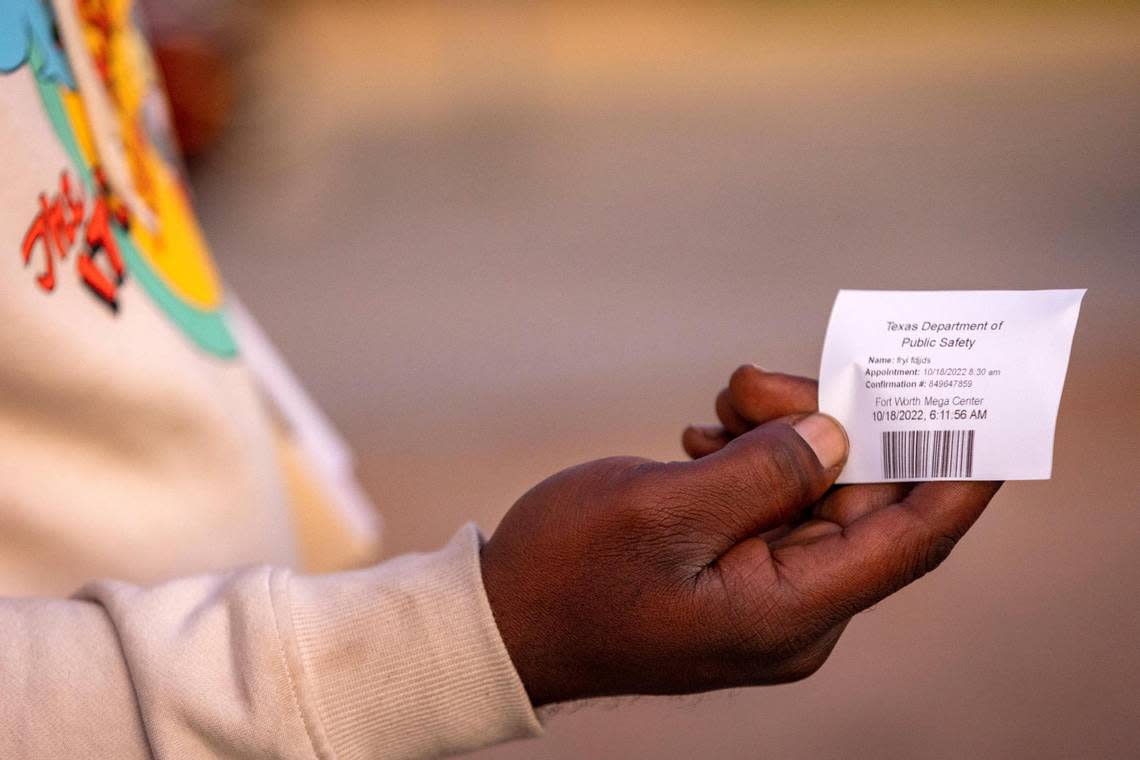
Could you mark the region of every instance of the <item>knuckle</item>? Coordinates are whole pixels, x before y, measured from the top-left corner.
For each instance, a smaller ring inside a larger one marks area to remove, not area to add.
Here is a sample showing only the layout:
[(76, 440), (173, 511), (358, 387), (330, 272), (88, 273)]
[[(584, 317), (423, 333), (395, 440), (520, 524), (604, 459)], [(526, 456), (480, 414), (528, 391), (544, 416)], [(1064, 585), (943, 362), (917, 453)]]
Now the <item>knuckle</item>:
[(741, 413), (755, 421), (759, 421), (762, 416), (762, 383), (760, 370), (751, 365), (745, 364), (738, 367), (730, 377), (727, 391), (733, 403)]
[(727, 427), (735, 425), (738, 429), (744, 422), (735, 410), (729, 389), (725, 388), (717, 393), (714, 406), (717, 416)]
[(828, 654), (820, 654), (812, 652), (792, 658), (781, 671), (780, 680), (785, 683), (791, 683), (803, 680), (817, 673), (828, 659)]
[(730, 391), (735, 395), (742, 395), (750, 392), (758, 373), (757, 369), (753, 365), (747, 364), (741, 364), (735, 369), (730, 377), (729, 384)]
[(655, 490), (659, 488), (664, 478), (665, 465), (657, 461), (627, 456), (615, 456), (599, 460), (593, 464), (603, 466), (597, 468), (603, 480), (602, 485), (613, 500), (622, 505), (633, 505), (642, 500), (651, 499)]
[(943, 533), (932, 536), (919, 543), (912, 556), (908, 582), (916, 580), (937, 568), (951, 553), (957, 544), (959, 537)]
[(951, 553), (958, 543), (958, 537), (953, 535), (945, 534), (941, 534), (929, 541), (926, 551), (924, 569), (925, 572), (930, 572), (937, 568)]
[(742, 363), (736, 367), (730, 378), (732, 380), (739, 380), (750, 377), (756, 373), (756, 368), (754, 365), (747, 363)]
[(591, 463), (594, 477), (585, 485), (579, 495), (583, 498), (593, 497), (604, 502), (612, 517), (622, 522), (638, 520), (651, 509), (662, 479), (659, 469), (659, 463), (630, 457), (611, 457)]

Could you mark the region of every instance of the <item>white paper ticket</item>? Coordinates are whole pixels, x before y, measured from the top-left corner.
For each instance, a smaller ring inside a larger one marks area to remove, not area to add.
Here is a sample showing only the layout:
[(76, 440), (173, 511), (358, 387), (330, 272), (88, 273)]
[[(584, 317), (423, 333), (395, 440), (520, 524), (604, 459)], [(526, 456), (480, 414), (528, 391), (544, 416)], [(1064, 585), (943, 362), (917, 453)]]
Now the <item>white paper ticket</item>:
[(846, 428), (851, 444), (848, 462), (837, 480), (842, 484), (886, 481), (1047, 479), (1051, 476), (1054, 428), (1073, 337), (1084, 289), (1028, 291), (839, 291), (832, 311), (820, 365), (819, 409), (837, 418)]

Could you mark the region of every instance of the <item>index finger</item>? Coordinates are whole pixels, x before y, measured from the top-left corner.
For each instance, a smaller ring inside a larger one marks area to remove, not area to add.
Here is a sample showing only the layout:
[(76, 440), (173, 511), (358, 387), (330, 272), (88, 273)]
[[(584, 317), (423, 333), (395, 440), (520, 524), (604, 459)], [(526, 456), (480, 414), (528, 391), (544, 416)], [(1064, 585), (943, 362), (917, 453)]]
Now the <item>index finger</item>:
[(747, 422), (755, 425), (789, 415), (810, 413), (817, 410), (818, 383), (811, 379), (788, 374), (769, 372), (753, 365), (742, 365), (731, 375), (728, 391), (728, 400), (736, 414)]
[(843, 619), (876, 603), (937, 567), (979, 517), (1000, 487), (1001, 482), (929, 482), (918, 485), (900, 502), (870, 513), (847, 526), (841, 531), (811, 543), (789, 546), (777, 550), (777, 558), (787, 579), (814, 613), (824, 615), (829, 619)]

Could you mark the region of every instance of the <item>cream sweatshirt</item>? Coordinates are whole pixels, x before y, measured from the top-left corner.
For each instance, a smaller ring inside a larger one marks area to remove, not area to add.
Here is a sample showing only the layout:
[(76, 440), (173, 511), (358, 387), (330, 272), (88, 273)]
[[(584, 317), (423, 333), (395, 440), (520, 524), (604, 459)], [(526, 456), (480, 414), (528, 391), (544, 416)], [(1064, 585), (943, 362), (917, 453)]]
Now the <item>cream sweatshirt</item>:
[(368, 521), (341, 519), (344, 511), (304, 509), (299, 494), (344, 497), (350, 488), (319, 487), (314, 451), (253, 360), (265, 352), (229, 316), (225, 294), (194, 218), (169, 131), (164, 97), (128, 0), (0, 0), (0, 505), (0, 758), (350, 758), (439, 756), (541, 731), (494, 623), (480, 577), (478, 531), (468, 525), (439, 553), (403, 557), (361, 570), (311, 576), (291, 571), (300, 564), (325, 569), (376, 555)]

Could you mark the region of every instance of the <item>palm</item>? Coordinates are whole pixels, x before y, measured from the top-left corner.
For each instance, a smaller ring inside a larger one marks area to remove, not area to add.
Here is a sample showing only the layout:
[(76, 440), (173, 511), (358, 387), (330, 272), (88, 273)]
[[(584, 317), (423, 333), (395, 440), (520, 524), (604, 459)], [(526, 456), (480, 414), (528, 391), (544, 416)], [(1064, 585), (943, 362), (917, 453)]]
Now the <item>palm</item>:
[[(978, 516), (1000, 483), (933, 482), (864, 484), (833, 487), (810, 507), (780, 523), (765, 526), (765, 530), (726, 553), (717, 563), (717, 573), (733, 616), (757, 618), (781, 605), (794, 615), (796, 607), (820, 609), (827, 597), (846, 600), (830, 617), (818, 618), (799, 646), (815, 655), (804, 660), (819, 663), (837, 639), (852, 614), (937, 565), (965, 529)], [(729, 385), (717, 396), (716, 411), (722, 425), (715, 428), (689, 427), (682, 438), (687, 452), (696, 459), (717, 452), (742, 433), (774, 420), (817, 412), (817, 383), (810, 379), (766, 372), (747, 365), (734, 372)], [(895, 547), (926, 535), (948, 505), (956, 505), (958, 520), (951, 529), (922, 540), (918, 558), (897, 552)], [(747, 610), (750, 599), (758, 600), (765, 610)], [(885, 589), (881, 578), (894, 578)]]

